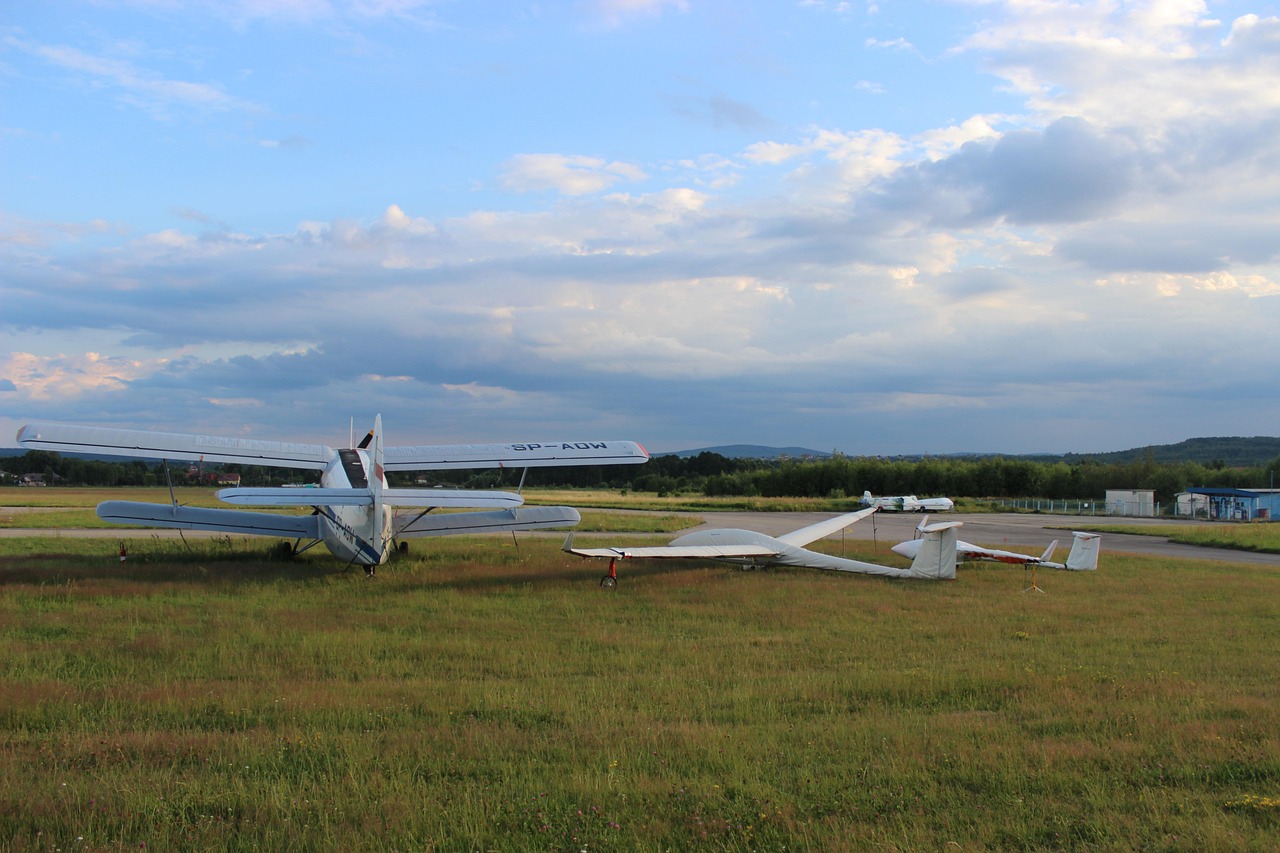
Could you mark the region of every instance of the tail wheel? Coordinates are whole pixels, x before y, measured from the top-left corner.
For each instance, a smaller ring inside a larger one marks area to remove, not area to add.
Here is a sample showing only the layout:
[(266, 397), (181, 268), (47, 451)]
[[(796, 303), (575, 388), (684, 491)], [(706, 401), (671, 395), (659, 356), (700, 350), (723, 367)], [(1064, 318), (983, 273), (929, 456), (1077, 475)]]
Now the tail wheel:
[(600, 586), (602, 590), (611, 590), (615, 589), (617, 585), (616, 562), (616, 557), (610, 560), (608, 574), (603, 577), (600, 582)]

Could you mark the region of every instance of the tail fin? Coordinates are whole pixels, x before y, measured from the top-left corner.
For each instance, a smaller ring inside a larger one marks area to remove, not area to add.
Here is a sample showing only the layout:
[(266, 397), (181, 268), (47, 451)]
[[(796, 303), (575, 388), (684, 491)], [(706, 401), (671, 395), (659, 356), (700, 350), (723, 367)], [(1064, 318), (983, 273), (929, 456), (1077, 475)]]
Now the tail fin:
[[(373, 429), (362, 444), (369, 446), (371, 469), (368, 481), (372, 499), (372, 517), (377, 528), (381, 531), (380, 536), (390, 536), (390, 513), (386, 514), (386, 523), (384, 523), (384, 496), (383, 492), (385, 487), (384, 451), (381, 418), (379, 413), (375, 418)], [(386, 542), (382, 542), (380, 549), (386, 546)]]
[(864, 492), (860, 502), (862, 506), (872, 506), (876, 504), (869, 490), (864, 490)]
[(1073, 532), (1074, 541), (1065, 565), (1068, 570), (1096, 570), (1100, 551), (1101, 535), (1081, 532)]
[(1053, 540), (1047, 547), (1043, 554), (1039, 559), (1038, 563), (1050, 563), (1058, 544), (1058, 540)]
[(923, 537), (919, 551), (913, 561), (909, 571), (917, 577), (932, 579), (954, 579), (956, 575), (957, 549), (957, 539), (956, 528), (961, 526), (963, 522), (945, 522), (922, 528)]

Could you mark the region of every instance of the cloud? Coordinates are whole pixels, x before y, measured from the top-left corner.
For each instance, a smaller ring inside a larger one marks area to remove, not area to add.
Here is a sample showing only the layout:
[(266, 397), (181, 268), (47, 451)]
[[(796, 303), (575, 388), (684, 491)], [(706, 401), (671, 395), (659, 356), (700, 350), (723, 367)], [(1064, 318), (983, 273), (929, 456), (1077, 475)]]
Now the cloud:
[(598, 193), (620, 182), (644, 180), (647, 176), (642, 169), (632, 164), (606, 161), (602, 159), (580, 155), (538, 154), (519, 154), (510, 159), (503, 169), (501, 180), (504, 187), (517, 192), (525, 192), (549, 189), (571, 196)]
[(1127, 139), (1106, 134), (1080, 119), (1058, 119), (1043, 132), (1027, 131), (1009, 133), (992, 142), (980, 140), (966, 143), (955, 153), (939, 161), (922, 162), (902, 170), (879, 186), (879, 206), (900, 210), (911, 208), (941, 225), (969, 226), (1006, 220), (1016, 224), (1070, 222), (1096, 217), (1114, 210), (1134, 180), (1139, 158)]
[(0, 353), (0, 369), (8, 378), (3, 380), (9, 387), (2, 389), (17, 392), (27, 399), (35, 401), (73, 398), (100, 391), (123, 391), (129, 382), (165, 364), (163, 358), (148, 363), (117, 357), (106, 357), (94, 352), (67, 355), (43, 356), (22, 352)]
[(688, 8), (687, 0), (593, 0), (594, 12), (599, 22), (608, 27), (619, 27), (638, 19), (659, 17), (669, 9), (679, 12), (686, 12)]
[(750, 105), (724, 95), (717, 94), (707, 97), (668, 95), (664, 99), (673, 113), (684, 118), (718, 128), (729, 127), (745, 131), (758, 131), (770, 128), (775, 124)]
[[(174, 194), (161, 223), (0, 219), (4, 330), (14, 352), (0, 357), (7, 410), (63, 420), (109, 421), (341, 443), (350, 417), (382, 410), (399, 441), (501, 440), (522, 429), (638, 438), (661, 450), (738, 440), (871, 451), (1099, 449), (1238, 422), (1265, 425), (1280, 414), (1267, 373), (1250, 368), (1274, 356), (1280, 275), (1276, 197), (1280, 197), (1278, 21), (1249, 15), (1219, 24), (1198, 3), (1073, 4), (989, 2), (961, 52), (991, 71), (1002, 91), (969, 110), (960, 99), (888, 125), (890, 103), (856, 96), (886, 122), (810, 107), (770, 124), (754, 106), (723, 96), (663, 100), (659, 87), (649, 91), (651, 116), (684, 109), (692, 136), (583, 141), (583, 149), (618, 155), (510, 154), (509, 140), (488, 141), (502, 170), (474, 181), (528, 196), (441, 200), (404, 169), (331, 208), (291, 197), (264, 202), (306, 212), (303, 222), (253, 226), (204, 199)], [(164, 80), (131, 61), (95, 63), (88, 53), (44, 60), (90, 85), (187, 109), (235, 111), (212, 95), (137, 84)], [(679, 3), (591, 6), (599, 21), (677, 23)], [(356, 4), (277, 4), (262, 8), (295, 20), (356, 19)], [(324, 152), (319, 140), (303, 159), (246, 147), (277, 170)], [(397, 4), (364, 4), (362, 15), (395, 15)], [(720, 131), (733, 130), (732, 151), (715, 150)], [(782, 103), (761, 89), (760, 105)]]
[(197, 111), (242, 111), (255, 112), (261, 110), (256, 104), (227, 94), (219, 85), (171, 79), (122, 59), (92, 54), (74, 47), (62, 45), (44, 45), (22, 40), (10, 36), (3, 39), (6, 44), (40, 58), (49, 64), (85, 78), (90, 84), (106, 86), (117, 92), (120, 99), (160, 119), (169, 117), (174, 109)]

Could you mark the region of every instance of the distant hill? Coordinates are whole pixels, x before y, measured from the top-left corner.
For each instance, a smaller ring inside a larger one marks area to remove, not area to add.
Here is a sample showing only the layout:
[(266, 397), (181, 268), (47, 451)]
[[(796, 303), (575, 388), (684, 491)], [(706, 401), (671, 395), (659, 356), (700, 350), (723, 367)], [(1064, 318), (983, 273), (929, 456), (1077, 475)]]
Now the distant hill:
[[(1211, 437), (1193, 438), (1174, 444), (1145, 446), (1126, 450), (1095, 453), (1065, 453), (1006, 454), (970, 452), (966, 453), (895, 456), (885, 458), (912, 460), (926, 458), (957, 458), (978, 459), (998, 456), (1050, 463), (1061, 461), (1073, 464), (1091, 460), (1103, 463), (1125, 463), (1149, 459), (1163, 464), (1189, 462), (1210, 465), (1221, 463), (1225, 467), (1252, 467), (1264, 465), (1280, 457), (1280, 437), (1252, 437)], [(730, 458), (773, 459), (784, 457), (792, 459), (827, 459), (833, 454), (801, 447), (775, 447), (755, 445), (729, 445), (694, 449), (658, 455), (674, 455), (685, 459), (706, 451)]]
[(1252, 467), (1267, 464), (1280, 456), (1280, 437), (1255, 436), (1251, 437), (1205, 437), (1189, 439), (1175, 444), (1150, 446), (1106, 453), (1065, 454), (1058, 458), (1070, 463), (1091, 460), (1107, 463), (1121, 463), (1151, 459), (1158, 463), (1194, 462), (1207, 465), (1221, 462), (1226, 467)]
[(714, 453), (727, 458), (774, 459), (785, 457), (792, 459), (809, 458), (828, 458), (833, 454), (800, 447), (787, 447), (783, 448), (764, 446), (739, 444), (695, 449), (655, 455), (672, 455), (684, 458), (694, 457), (704, 452)]

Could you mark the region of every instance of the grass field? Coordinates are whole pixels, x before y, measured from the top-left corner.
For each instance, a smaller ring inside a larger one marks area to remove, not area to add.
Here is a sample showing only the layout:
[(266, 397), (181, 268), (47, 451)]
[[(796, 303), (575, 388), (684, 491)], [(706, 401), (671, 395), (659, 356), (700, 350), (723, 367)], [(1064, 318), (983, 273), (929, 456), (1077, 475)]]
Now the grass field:
[(1270, 553), (1280, 553), (1280, 523), (1227, 523), (1221, 524), (1199, 523), (1197, 524), (1148, 526), (1144, 525), (1085, 525), (1082, 529), (1140, 535), (1153, 535), (1165, 537), (1174, 542), (1205, 547), (1214, 547)]
[[(368, 580), (325, 556), (272, 562), (267, 545), (239, 540), (137, 540), (121, 565), (109, 540), (0, 540), (0, 849), (772, 850), (1087, 849), (1271, 850), (1280, 832), (1280, 569), (1107, 556), (1097, 573), (1040, 573), (1046, 594), (1022, 594), (1023, 573), (1003, 567), (966, 567), (953, 583), (897, 582), (800, 570), (749, 572), (687, 564), (625, 563), (616, 593), (597, 590), (602, 567), (559, 553), (557, 538), (436, 539)], [(890, 562), (893, 556), (864, 550), (856, 556)]]

